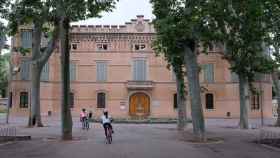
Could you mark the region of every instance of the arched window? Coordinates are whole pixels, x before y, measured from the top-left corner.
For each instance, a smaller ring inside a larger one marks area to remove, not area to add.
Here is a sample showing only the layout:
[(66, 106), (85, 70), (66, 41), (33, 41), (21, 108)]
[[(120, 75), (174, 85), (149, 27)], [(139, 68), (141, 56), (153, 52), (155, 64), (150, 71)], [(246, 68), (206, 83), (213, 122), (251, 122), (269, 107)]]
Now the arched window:
[(211, 109), (209, 110), (214, 109), (214, 95), (210, 93), (206, 93), (208, 94), (205, 94), (206, 108), (207, 109)]
[(101, 92), (97, 94), (97, 108), (105, 108), (106, 104), (106, 94), (103, 92)]

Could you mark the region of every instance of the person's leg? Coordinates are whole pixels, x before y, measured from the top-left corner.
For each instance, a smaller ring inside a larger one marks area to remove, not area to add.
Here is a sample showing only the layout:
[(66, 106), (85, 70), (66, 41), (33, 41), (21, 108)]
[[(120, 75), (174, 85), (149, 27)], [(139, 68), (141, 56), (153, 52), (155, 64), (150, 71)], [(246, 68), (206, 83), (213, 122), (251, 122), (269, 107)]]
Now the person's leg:
[(107, 138), (107, 129), (106, 131), (107, 125), (105, 124), (107, 123), (103, 124), (105, 135)]
[(83, 129), (87, 128), (86, 127), (86, 118), (84, 116), (82, 120), (84, 121), (82, 121), (83, 123)]
[(89, 129), (89, 120), (90, 119), (86, 118), (86, 127), (88, 131)]

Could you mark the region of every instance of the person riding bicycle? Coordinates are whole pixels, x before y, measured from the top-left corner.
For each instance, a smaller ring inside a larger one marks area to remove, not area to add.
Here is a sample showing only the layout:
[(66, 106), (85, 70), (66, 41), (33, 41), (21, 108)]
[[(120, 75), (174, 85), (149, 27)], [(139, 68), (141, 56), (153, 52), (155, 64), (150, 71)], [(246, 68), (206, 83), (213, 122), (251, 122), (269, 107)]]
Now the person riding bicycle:
[(105, 134), (107, 137), (107, 132), (106, 127), (109, 127), (112, 131), (112, 133), (114, 133), (113, 128), (111, 124), (112, 120), (112, 117), (108, 114), (108, 110), (106, 109), (104, 109), (103, 114), (103, 116), (101, 116), (101, 121), (104, 128)]

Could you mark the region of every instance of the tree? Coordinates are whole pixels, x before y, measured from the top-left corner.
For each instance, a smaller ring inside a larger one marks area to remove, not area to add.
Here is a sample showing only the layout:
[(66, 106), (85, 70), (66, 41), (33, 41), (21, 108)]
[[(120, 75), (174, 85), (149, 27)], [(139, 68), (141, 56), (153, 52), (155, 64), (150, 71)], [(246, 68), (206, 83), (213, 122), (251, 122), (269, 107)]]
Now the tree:
[[(5, 44), (6, 38), (6, 29), (3, 23), (0, 21), (0, 55), (1, 53), (1, 52)], [(5, 6), (6, 8), (7, 2), (4, 0), (0, 0), (0, 18), (4, 17), (3, 16), (3, 13), (6, 11)]]
[[(41, 119), (40, 102), (40, 80), (41, 72), (55, 48), (56, 44), (58, 41), (58, 20), (53, 11), (53, 2), (50, 0), (19, 0), (14, 2), (11, 6), (10, 12), (8, 14), (9, 25), (12, 33), (13, 34), (17, 33), (18, 30), (21, 25), (32, 25), (32, 38), (31, 61), (30, 59), (31, 65), (31, 114), (29, 120), (29, 126), (34, 126), (37, 124), (38, 128), (43, 126)], [(45, 46), (41, 45), (42, 37), (43, 33), (46, 37), (49, 33), (48, 44)]]
[[(171, 57), (169, 58), (177, 57), (184, 61), (183, 62), (187, 73), (188, 84), (191, 106), (191, 111), (194, 134), (201, 140), (206, 140), (205, 131), (205, 126), (200, 94), (201, 94), (199, 79), (199, 66), (197, 60), (198, 52), (199, 54), (198, 48), (200, 44), (207, 46), (218, 34), (215, 23), (214, 23), (210, 13), (214, 11), (213, 9), (214, 1), (196, 0), (151, 0), (153, 7), (153, 13), (155, 14), (156, 18), (154, 22), (157, 33), (157, 45), (163, 49), (161, 50), (166, 50), (164, 53)], [(180, 67), (181, 62), (173, 62), (171, 66)]]
[(221, 31), (223, 36), (221, 38), (224, 43), (225, 49), (225, 59), (227, 59), (231, 65), (231, 70), (237, 73), (239, 77), (240, 117), (240, 128), (244, 129), (248, 129), (249, 125), (248, 120), (249, 100), (250, 96), (249, 92), (255, 93), (252, 83), (257, 73), (263, 73), (268, 71), (264, 67), (264, 65), (270, 63), (269, 59), (265, 56), (264, 51), (264, 43), (268, 35), (267, 28), (267, 22), (264, 17), (266, 12), (263, 1), (250, 0), (246, 1), (220, 1), (215, 5), (216, 10), (223, 10), (220, 15), (215, 17), (217, 20)]
[(1, 55), (0, 53), (0, 96), (5, 97), (6, 97), (8, 84), (8, 80), (9, 60), (9, 55), (11, 54), (5, 54)]
[(6, 30), (3, 24), (3, 23), (0, 22), (0, 55), (1, 53), (1, 52), (5, 45), (6, 39), (5, 34), (5, 30)]
[(179, 56), (177, 56), (167, 52), (172, 50), (168, 50), (161, 44), (165, 41), (161, 41), (161, 39), (159, 39), (154, 42), (154, 48), (157, 56), (158, 55), (163, 54), (165, 57), (166, 61), (168, 61), (168, 68), (169, 70), (171, 66), (172, 68), (172, 70), (175, 75), (176, 79), (177, 103), (178, 120), (177, 125), (177, 129), (180, 131), (185, 129), (187, 122), (186, 102), (186, 98), (185, 93), (186, 93), (185, 89), (184, 76), (185, 72), (183, 71), (184, 61), (182, 57), (177, 54)]
[(272, 0), (266, 3), (266, 14), (265, 19), (269, 21), (267, 25), (269, 29), (270, 36), (268, 43), (267, 41), (267, 45), (272, 47), (271, 52), (272, 50), (272, 55), (274, 58), (272, 59), (274, 63), (271, 70), (272, 75), (272, 79), (274, 87), (277, 100), (277, 106), (278, 104), (277, 113), (278, 115), (277, 120), (275, 124), (276, 126), (280, 127), (280, 84), (279, 80), (280, 76), (280, 69), (279, 71), (280, 65), (280, 19), (279, 21), (280, 13), (280, 5), (279, 1), (273, 0)]
[(59, 36), (60, 42), (61, 62), (62, 84), (62, 100), (61, 104), (62, 130), (62, 139), (67, 140), (72, 139), (72, 123), (71, 112), (69, 104), (70, 85), (69, 76), (69, 59), (70, 53), (69, 40), (70, 22), (82, 20), (86, 18), (98, 17), (101, 11), (107, 12), (112, 10), (117, 0), (56, 0), (56, 13), (60, 20), (59, 25), (60, 32)]

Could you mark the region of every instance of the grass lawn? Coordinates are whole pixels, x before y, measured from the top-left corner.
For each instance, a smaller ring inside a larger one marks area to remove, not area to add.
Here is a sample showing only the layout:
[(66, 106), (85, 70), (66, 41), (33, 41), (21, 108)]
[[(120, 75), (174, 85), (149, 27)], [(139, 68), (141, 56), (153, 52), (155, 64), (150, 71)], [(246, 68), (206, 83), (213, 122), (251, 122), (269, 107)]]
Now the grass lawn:
[(6, 113), (6, 107), (2, 106), (0, 106), (0, 115), (2, 113)]

